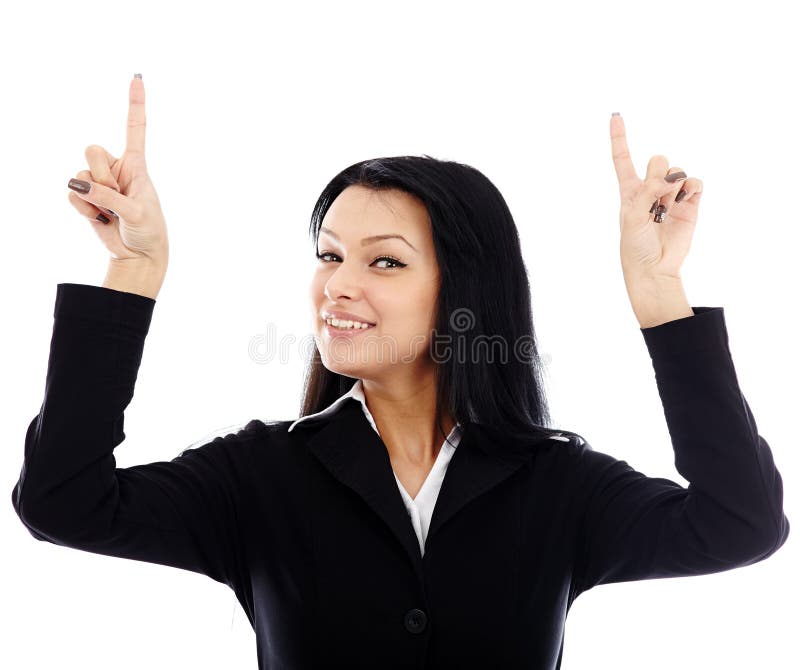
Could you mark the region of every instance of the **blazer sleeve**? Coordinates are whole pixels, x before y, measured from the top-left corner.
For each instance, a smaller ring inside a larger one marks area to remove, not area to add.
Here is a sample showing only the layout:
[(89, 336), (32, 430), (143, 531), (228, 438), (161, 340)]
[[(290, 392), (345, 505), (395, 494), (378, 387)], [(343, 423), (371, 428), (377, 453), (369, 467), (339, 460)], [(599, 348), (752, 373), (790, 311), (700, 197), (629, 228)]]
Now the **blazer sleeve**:
[(632, 468), (628, 463), (596, 451), (584, 440), (578, 449), (578, 461), (581, 520), (578, 546), (574, 570), (574, 587), (577, 593), (608, 583), (713, 573), (747, 565), (765, 559), (784, 545), (791, 527), (784, 513), (782, 480), (767, 441), (759, 434), (754, 417), (740, 389), (730, 352), (723, 307), (692, 307), (694, 315), (641, 330), (650, 355), (675, 456), (676, 470), (689, 482), (688, 489), (666, 478), (650, 478)]
[(238, 435), (222, 436), (203, 446), (185, 451), (170, 461), (117, 469), (113, 451), (125, 438), (123, 412), (131, 400), (155, 301), (140, 295), (97, 286), (58, 284), (44, 398), (39, 413), (28, 425), (21, 473), (11, 493), (16, 514), (36, 539), (95, 553), (155, 563), (197, 572), (232, 586), (242, 550), (237, 521), (240, 487), (232, 461)]

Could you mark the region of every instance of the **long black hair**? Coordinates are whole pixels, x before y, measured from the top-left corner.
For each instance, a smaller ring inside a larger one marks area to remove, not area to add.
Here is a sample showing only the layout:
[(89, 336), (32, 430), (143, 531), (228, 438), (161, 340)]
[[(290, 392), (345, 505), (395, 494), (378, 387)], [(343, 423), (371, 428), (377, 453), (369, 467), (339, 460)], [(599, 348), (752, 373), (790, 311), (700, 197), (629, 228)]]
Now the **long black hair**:
[[(532, 319), (530, 288), (516, 225), (502, 194), (484, 174), (469, 165), (423, 155), (376, 158), (359, 162), (344, 169), (325, 186), (312, 211), (309, 234), (316, 249), (320, 226), (331, 204), (344, 189), (355, 184), (376, 190), (397, 189), (417, 197), (427, 208), (440, 275), (435, 327), (436, 339), (450, 344), (450, 354), (443, 356), (431, 347), (436, 366), (437, 401), (436, 406), (437, 427), (444, 437), (441, 420), (444, 407), (457, 422), (477, 422), (506, 436), (527, 439), (570, 432), (550, 429), (551, 420), (543, 388), (542, 369)], [(355, 379), (328, 370), (322, 363), (318, 348), (314, 345), (306, 370), (300, 417), (319, 412), (353, 387)], [(506, 352), (495, 358), (493, 343)]]

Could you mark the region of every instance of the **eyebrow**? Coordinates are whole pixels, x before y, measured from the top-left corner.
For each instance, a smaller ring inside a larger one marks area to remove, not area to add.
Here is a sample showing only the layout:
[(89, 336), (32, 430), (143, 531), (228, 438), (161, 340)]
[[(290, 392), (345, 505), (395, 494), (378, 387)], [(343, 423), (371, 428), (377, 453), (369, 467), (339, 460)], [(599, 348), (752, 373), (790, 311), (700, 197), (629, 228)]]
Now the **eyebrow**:
[[(415, 251), (417, 251), (416, 248), (401, 235), (395, 234), (380, 234), (382, 235), (377, 235), (366, 237), (361, 240), (361, 247), (366, 246), (374, 242), (385, 239), (396, 238), (400, 239), (403, 241)], [(320, 233), (326, 233), (338, 241), (341, 241), (338, 235), (331, 230), (321, 225), (320, 229)]]

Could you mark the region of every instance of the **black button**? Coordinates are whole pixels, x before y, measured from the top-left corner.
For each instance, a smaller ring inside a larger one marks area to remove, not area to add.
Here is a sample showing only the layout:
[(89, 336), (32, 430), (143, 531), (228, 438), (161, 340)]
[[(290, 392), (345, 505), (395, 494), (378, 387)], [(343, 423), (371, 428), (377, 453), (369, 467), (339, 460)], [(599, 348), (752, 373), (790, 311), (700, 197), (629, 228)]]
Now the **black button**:
[(416, 608), (409, 610), (405, 615), (404, 622), (407, 630), (412, 633), (420, 633), (425, 629), (427, 621), (427, 617), (424, 611)]

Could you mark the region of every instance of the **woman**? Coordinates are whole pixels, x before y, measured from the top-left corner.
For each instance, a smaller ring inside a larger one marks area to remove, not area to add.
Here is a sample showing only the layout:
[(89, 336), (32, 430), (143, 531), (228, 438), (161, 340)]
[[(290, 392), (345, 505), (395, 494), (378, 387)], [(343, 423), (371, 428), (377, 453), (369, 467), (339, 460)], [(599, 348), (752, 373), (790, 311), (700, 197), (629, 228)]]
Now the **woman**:
[(300, 418), (280, 421), (252, 420), (240, 429), (185, 451), (171, 461), (116, 469), (112, 450), (124, 440), (123, 413), (131, 399), (155, 302), (168, 265), (166, 225), (145, 165), (144, 87), (138, 75), (131, 83), (126, 152), (118, 159), (96, 145), (86, 151), (89, 167), (70, 181), (70, 201), (92, 224), (112, 255), (103, 287), (59, 283), (44, 403), (26, 434), (24, 466), (13, 492), (14, 509), (35, 538), (78, 549), (192, 570), (231, 586), (256, 632), (259, 668), (347, 667), (352, 668), (560, 668), (567, 612), (578, 595), (599, 584), (712, 573), (752, 564), (773, 554), (788, 538), (781, 477), (737, 383), (721, 307), (689, 307), (679, 276), (697, 218), (703, 183), (654, 155), (644, 180), (635, 175), (620, 116), (611, 117), (611, 145), (621, 195), (621, 257), (627, 291), (651, 357), (680, 473), (692, 484), (689, 490), (668, 479), (650, 478), (591, 446), (577, 433), (551, 429), (542, 390), (527, 277), (513, 220), (500, 193), (480, 172), (463, 164), (410, 156), (365, 161), (349, 167), (327, 184), (314, 209), (310, 229), (319, 261), (310, 289), (316, 343)]

